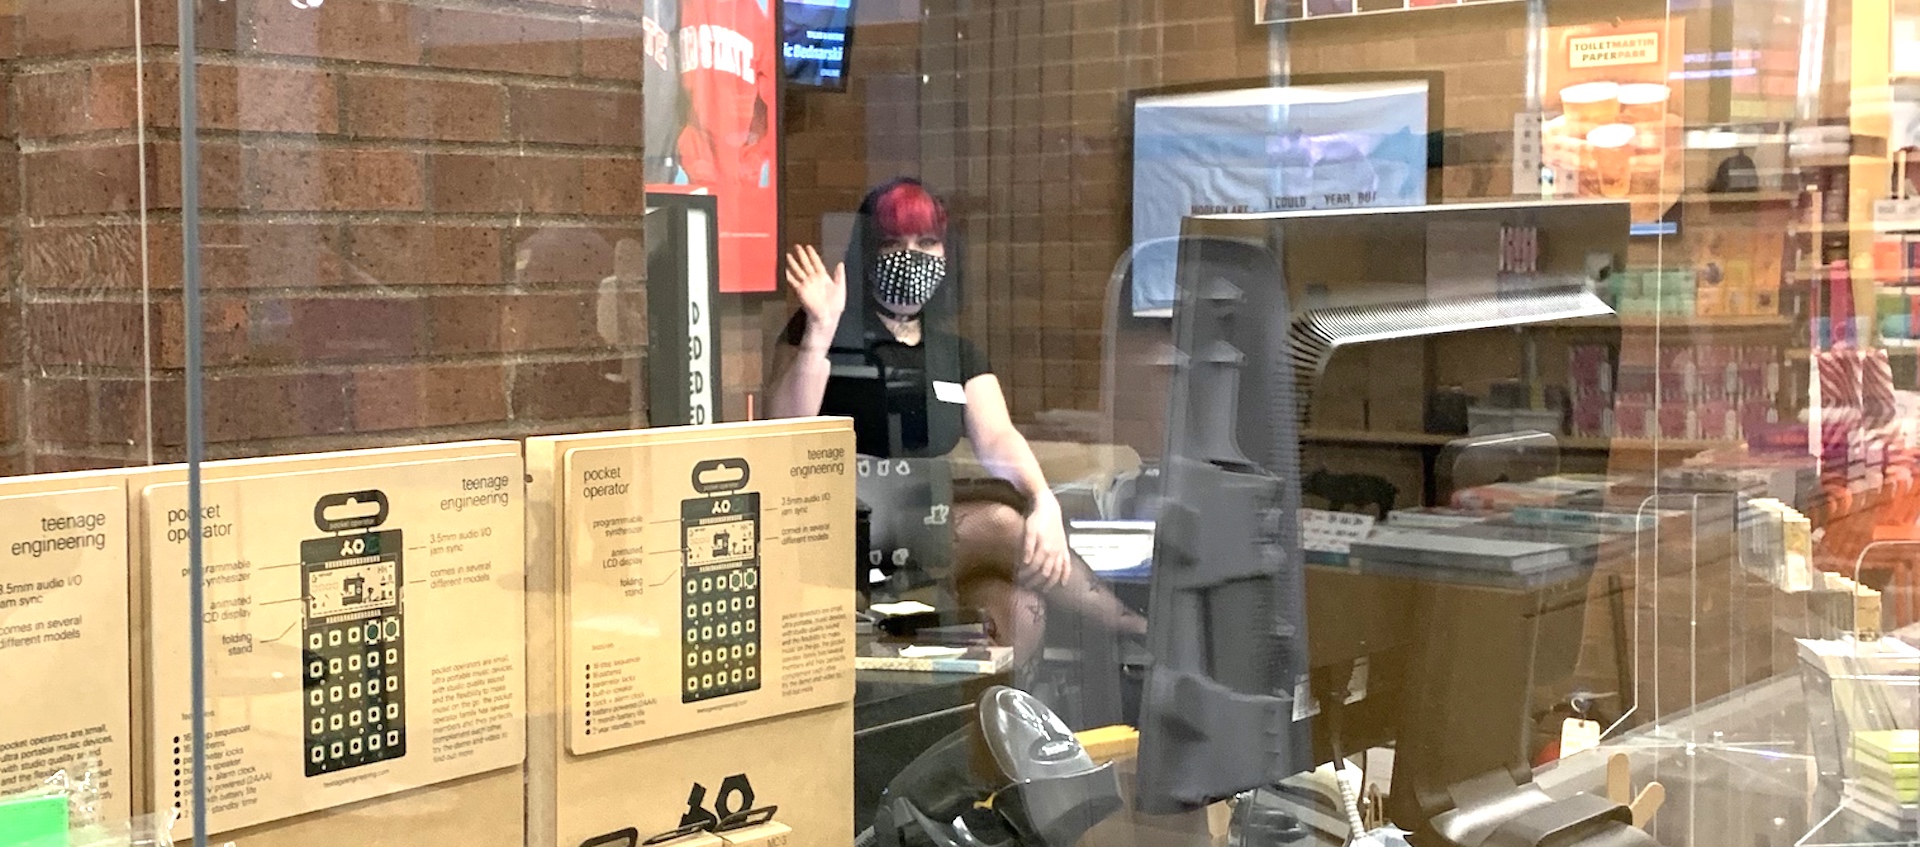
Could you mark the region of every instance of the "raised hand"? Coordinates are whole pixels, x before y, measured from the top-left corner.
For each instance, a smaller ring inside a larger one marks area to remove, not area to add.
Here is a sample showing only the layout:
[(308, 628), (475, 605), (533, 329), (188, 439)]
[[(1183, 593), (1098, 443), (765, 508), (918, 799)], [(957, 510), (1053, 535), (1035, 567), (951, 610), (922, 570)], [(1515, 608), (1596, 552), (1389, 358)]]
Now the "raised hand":
[(834, 331), (845, 308), (847, 297), (844, 263), (838, 265), (829, 272), (816, 249), (808, 245), (793, 247), (787, 256), (785, 273), (788, 284), (794, 291), (809, 320), (809, 329), (829, 333)]

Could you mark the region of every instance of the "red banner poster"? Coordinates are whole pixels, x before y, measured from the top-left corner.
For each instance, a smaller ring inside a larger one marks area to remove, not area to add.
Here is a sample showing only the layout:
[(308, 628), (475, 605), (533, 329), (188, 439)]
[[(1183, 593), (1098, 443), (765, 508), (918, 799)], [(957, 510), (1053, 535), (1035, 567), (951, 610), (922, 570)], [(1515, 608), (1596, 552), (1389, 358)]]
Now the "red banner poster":
[(778, 209), (777, 82), (781, 69), (774, 16), (766, 0), (647, 0), (646, 152), (649, 192), (713, 195), (716, 199), (719, 234), (718, 257), (721, 292), (763, 292), (776, 290)]

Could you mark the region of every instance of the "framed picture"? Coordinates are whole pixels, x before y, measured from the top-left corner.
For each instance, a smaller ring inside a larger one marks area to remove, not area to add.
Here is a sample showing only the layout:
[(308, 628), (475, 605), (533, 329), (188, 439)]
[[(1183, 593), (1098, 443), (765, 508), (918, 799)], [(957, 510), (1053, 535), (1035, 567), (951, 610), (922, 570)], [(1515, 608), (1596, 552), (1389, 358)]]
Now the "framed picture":
[(1684, 87), (1673, 82), (1683, 67), (1684, 19), (1647, 18), (1548, 28), (1540, 147), (1545, 171), (1552, 176), (1555, 197), (1630, 199), (1634, 206), (1632, 221), (1644, 224), (1660, 221), (1684, 183)]
[(1132, 101), (1131, 172), (1133, 249), (1130, 259), (1132, 313), (1144, 317), (1170, 315), (1175, 287), (1174, 268), (1182, 219), (1193, 215), (1421, 205), (1437, 200), (1439, 180), (1428, 173), (1439, 162), (1441, 75), (1343, 75), (1296, 78), (1291, 84), (1161, 89), (1137, 93)]
[(1255, 21), (1259, 24), (1270, 24), (1294, 21), (1390, 13), (1446, 7), (1514, 3), (1519, 0), (1254, 0)]

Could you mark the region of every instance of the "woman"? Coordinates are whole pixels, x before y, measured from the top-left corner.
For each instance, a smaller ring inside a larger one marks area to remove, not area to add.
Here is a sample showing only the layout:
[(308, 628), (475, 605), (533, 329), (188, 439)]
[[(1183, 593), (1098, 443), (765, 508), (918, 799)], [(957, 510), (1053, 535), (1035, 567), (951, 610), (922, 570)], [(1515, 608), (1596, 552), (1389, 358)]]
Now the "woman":
[[(917, 181), (903, 178), (876, 188), (864, 201), (846, 261), (830, 270), (814, 247), (796, 247), (786, 259), (786, 279), (802, 306), (785, 333), (790, 359), (773, 387), (770, 406), (774, 416), (845, 415), (854, 418), (859, 453), (887, 458), (944, 455), (953, 449), (962, 430), (998, 486), (956, 488), (952, 517), (954, 537), (954, 589), (963, 604), (983, 610), (996, 643), (1014, 646), (1017, 664), (1029, 669), (1043, 646), (1047, 602), (1059, 602), (1116, 631), (1139, 635), (1146, 620), (1125, 607), (1067, 547), (1062, 513), (1025, 438), (1013, 427), (1001, 386), (978, 349), (943, 325), (954, 306), (957, 274), (949, 261), (946, 208)], [(831, 377), (828, 351), (854, 348), (893, 371), (921, 374), (916, 397), (875, 402), (873, 383)], [(849, 264), (859, 288), (849, 314)], [(904, 411), (891, 421), (876, 408)]]

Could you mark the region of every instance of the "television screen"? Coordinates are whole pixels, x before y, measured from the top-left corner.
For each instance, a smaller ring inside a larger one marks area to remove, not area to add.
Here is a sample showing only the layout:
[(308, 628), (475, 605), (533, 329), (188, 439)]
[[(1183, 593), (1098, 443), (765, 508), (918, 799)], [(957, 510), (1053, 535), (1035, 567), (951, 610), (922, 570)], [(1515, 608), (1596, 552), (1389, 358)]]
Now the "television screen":
[(786, 0), (783, 4), (783, 49), (786, 77), (791, 84), (840, 90), (845, 88), (846, 54), (852, 23), (852, 0)]

